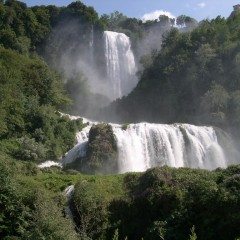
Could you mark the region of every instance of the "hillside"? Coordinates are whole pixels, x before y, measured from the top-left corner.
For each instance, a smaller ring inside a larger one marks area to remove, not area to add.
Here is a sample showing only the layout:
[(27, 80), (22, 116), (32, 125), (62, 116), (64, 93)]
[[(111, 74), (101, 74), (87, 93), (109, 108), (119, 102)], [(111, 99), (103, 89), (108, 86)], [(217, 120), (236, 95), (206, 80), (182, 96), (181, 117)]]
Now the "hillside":
[[(93, 7), (88, 7), (79, 0), (66, 6), (58, 7), (53, 5), (28, 7), (25, 3), (14, 0), (1, 0), (0, 5), (0, 238), (4, 240), (120, 240), (154, 240), (235, 240), (240, 239), (240, 167), (238, 147), (240, 136), (240, 14), (237, 6), (228, 19), (220, 17), (199, 22), (183, 14), (175, 20), (164, 15), (153, 21), (144, 21), (134, 18), (130, 18), (119, 12), (100, 16)], [(53, 160), (58, 167), (41, 168), (39, 164)], [(118, 122), (122, 124), (91, 121), (82, 117)], [(67, 114), (81, 115), (76, 117)]]
[(238, 11), (232, 13), (228, 19), (218, 17), (212, 20), (204, 20), (198, 24), (198, 26), (191, 31), (183, 32), (177, 28), (171, 29), (164, 39), (161, 50), (154, 53), (143, 61), (144, 68), (140, 73), (140, 80), (136, 88), (128, 96), (114, 102), (104, 114), (108, 113), (112, 116), (113, 120), (128, 122), (138, 122), (142, 121), (170, 123), (179, 122), (186, 122), (196, 124), (205, 124), (217, 126), (231, 131), (237, 134), (240, 124), (239, 120), (240, 98), (239, 92), (240, 88), (239, 81), (240, 77), (239, 66), (239, 56), (240, 52), (239, 31), (240, 14)]

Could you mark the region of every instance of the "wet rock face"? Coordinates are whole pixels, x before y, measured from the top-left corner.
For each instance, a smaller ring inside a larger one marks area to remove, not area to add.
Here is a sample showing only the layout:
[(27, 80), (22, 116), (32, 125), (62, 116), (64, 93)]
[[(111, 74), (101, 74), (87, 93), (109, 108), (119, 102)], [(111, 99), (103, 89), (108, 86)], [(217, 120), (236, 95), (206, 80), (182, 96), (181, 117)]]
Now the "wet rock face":
[(118, 173), (117, 149), (117, 143), (113, 131), (112, 126), (107, 124), (97, 124), (92, 127), (89, 133), (89, 140), (87, 148), (86, 157), (86, 168), (88, 172), (93, 173), (101, 173), (105, 174), (114, 173)]

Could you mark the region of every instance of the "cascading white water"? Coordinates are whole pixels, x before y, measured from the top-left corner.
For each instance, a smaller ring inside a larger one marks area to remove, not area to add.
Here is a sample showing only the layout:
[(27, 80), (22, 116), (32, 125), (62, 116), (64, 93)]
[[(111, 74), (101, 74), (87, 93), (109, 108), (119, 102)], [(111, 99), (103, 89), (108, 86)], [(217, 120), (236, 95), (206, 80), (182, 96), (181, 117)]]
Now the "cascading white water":
[[(119, 173), (132, 172), (141, 172), (153, 167), (166, 165), (177, 168), (182, 167), (198, 168), (211, 170), (220, 167), (224, 168), (233, 163), (226, 159), (223, 148), (219, 143), (216, 132), (213, 127), (197, 126), (186, 124), (172, 124), (174, 125), (158, 124), (141, 123), (137, 124), (130, 124), (125, 131), (121, 125), (111, 124), (117, 141), (118, 151), (118, 163)], [(88, 134), (92, 124), (91, 122), (90, 125), (77, 135), (78, 137), (78, 144), (68, 153), (63, 161), (63, 165), (73, 162), (79, 157), (84, 157), (86, 153), (86, 148), (88, 140)]]
[[(63, 158), (63, 165), (65, 165), (75, 161), (78, 158), (84, 157), (86, 154), (86, 149), (88, 141), (89, 134), (90, 128), (91, 130), (92, 125), (97, 124), (97, 122), (94, 122), (85, 118), (80, 118), (82, 119), (84, 124), (88, 124), (82, 131), (77, 133), (76, 136), (77, 143), (74, 147), (74, 148), (69, 151)], [(77, 117), (73, 116), (67, 114), (63, 114), (64, 116), (68, 116), (71, 120), (75, 120), (81, 117)]]
[(104, 34), (105, 49), (105, 53), (107, 73), (107, 80), (109, 81), (109, 85), (111, 89), (109, 92), (109, 99), (114, 100), (130, 93), (132, 89), (136, 86), (137, 82), (136, 73), (136, 67), (134, 55), (131, 49), (131, 43), (129, 38), (125, 34), (109, 31), (105, 31)]
[(90, 37), (89, 44), (89, 60), (90, 66), (91, 64), (94, 68), (94, 28), (92, 24)]
[(215, 130), (211, 127), (201, 127), (185, 124), (166, 125), (160, 124), (155, 124), (142, 123), (129, 125), (128, 129), (125, 131), (120, 128), (114, 128), (114, 134), (116, 135), (119, 154), (119, 171), (122, 173), (136, 171), (144, 171), (152, 167), (167, 165), (175, 168), (184, 167), (207, 169), (214, 169), (218, 167), (226, 168), (227, 164), (222, 147), (219, 145)]

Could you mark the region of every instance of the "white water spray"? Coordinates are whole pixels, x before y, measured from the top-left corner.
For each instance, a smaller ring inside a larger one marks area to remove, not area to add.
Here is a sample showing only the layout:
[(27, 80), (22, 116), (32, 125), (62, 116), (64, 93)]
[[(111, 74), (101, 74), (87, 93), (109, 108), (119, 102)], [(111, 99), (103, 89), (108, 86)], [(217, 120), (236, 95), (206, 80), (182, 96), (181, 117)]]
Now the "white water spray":
[(109, 96), (111, 100), (114, 100), (130, 93), (132, 89), (136, 86), (137, 82), (136, 73), (136, 67), (134, 55), (131, 48), (131, 43), (129, 37), (122, 33), (113, 32), (109, 31), (104, 31), (105, 53), (107, 74), (107, 79), (111, 88), (109, 92)]
[[(186, 124), (176, 124), (172, 125), (160, 124), (138, 123), (140, 124), (131, 124), (124, 130), (121, 125), (111, 124), (117, 141), (118, 151), (118, 165), (119, 173), (132, 172), (141, 172), (153, 167), (166, 165), (177, 168), (182, 167), (198, 168), (211, 170), (219, 167), (224, 168), (233, 163), (228, 161), (224, 154), (224, 150), (219, 143), (216, 132), (213, 127), (197, 126)], [(89, 123), (91, 124), (81, 132), (77, 134), (78, 143), (66, 156), (63, 160), (63, 165), (73, 162), (80, 157), (84, 157), (86, 154), (86, 148), (88, 140), (88, 134), (93, 123)]]
[(114, 128), (114, 134), (116, 135), (119, 154), (118, 159), (119, 169), (120, 173), (138, 171), (144, 171), (153, 167), (166, 165), (177, 168), (182, 167), (198, 168), (211, 170), (220, 167), (224, 168), (227, 167), (227, 162), (222, 147), (219, 145), (215, 130), (211, 127), (199, 127), (187, 124), (178, 124), (170, 125), (156, 124), (140, 123), (140, 124), (131, 124), (126, 131), (125, 131), (120, 128)]

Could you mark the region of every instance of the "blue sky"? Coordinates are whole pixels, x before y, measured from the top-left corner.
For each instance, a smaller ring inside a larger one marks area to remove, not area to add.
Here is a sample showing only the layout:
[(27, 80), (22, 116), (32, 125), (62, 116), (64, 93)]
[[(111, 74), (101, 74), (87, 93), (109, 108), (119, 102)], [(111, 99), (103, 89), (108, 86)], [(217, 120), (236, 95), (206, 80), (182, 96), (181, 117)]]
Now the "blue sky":
[[(92, 6), (96, 9), (99, 14), (110, 13), (116, 10), (121, 12), (130, 17), (142, 18), (146, 14), (150, 14), (146, 17), (152, 17), (161, 11), (166, 11), (170, 13), (174, 16), (177, 16), (183, 14), (188, 15), (194, 17), (199, 20), (206, 18), (212, 18), (221, 15), (226, 17), (229, 16), (232, 10), (232, 6), (240, 3), (240, 0), (81, 0), (87, 5)], [(49, 4), (61, 6), (67, 5), (73, 1), (69, 0), (26, 0), (22, 2), (26, 2), (28, 6), (38, 5)]]

